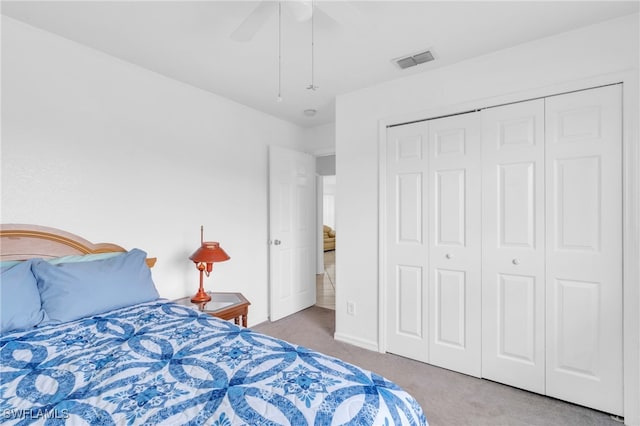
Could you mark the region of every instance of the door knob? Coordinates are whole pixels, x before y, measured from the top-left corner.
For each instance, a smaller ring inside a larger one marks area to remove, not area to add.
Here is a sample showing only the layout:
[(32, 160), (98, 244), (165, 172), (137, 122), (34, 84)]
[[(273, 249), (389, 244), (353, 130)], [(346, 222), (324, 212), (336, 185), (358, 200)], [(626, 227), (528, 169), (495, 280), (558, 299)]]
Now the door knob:
[(452, 255), (448, 253), (446, 255), (445, 253), (445, 258), (447, 259), (451, 259), (452, 257)]
[(281, 243), (281, 241), (276, 239), (276, 240), (273, 241), (273, 244), (276, 245), (280, 245)]
[(519, 259), (515, 258), (512, 261), (512, 262), (514, 265), (518, 265), (520, 263)]

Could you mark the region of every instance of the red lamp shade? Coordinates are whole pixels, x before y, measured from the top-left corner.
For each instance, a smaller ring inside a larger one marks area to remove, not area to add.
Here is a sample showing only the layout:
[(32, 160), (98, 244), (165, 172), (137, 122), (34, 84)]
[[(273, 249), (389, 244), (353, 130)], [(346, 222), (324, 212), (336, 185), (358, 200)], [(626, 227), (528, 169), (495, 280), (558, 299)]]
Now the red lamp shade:
[[(204, 291), (203, 282), (203, 272), (208, 276), (212, 270), (213, 264), (215, 262), (221, 262), (230, 259), (228, 255), (220, 246), (218, 242), (206, 242), (202, 241), (200, 247), (188, 258), (195, 263), (197, 268), (200, 272), (200, 284), (198, 292), (191, 300), (194, 303), (203, 303), (211, 300), (211, 296)], [(202, 238), (202, 227), (201, 229), (201, 240)]]
[(202, 242), (201, 246), (188, 258), (196, 263), (211, 263), (225, 261), (231, 259), (228, 255), (220, 246), (218, 242)]

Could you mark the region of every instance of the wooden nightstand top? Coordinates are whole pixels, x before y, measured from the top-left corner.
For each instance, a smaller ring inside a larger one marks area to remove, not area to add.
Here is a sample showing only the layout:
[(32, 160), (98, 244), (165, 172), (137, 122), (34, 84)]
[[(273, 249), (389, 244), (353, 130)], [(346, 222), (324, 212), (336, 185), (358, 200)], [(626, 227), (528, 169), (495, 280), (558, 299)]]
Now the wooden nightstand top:
[(191, 296), (174, 300), (174, 302), (184, 306), (197, 307), (200, 311), (219, 318), (227, 320), (234, 319), (235, 323), (239, 324), (241, 318), (243, 327), (247, 327), (248, 306), (251, 304), (241, 293), (223, 292), (207, 292), (211, 297), (211, 301), (203, 303), (191, 303)]

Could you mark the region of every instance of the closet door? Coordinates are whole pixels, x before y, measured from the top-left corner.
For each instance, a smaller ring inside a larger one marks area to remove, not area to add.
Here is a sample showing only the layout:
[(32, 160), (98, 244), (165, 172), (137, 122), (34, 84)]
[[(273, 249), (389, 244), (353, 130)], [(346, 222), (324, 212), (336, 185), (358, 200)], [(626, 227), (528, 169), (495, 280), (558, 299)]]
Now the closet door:
[(622, 414), (622, 230), (621, 87), (617, 85), (546, 98), (546, 177), (547, 183), (546, 206), (547, 236), (546, 264), (547, 348), (547, 394), (559, 398), (611, 413)]
[(428, 165), (427, 130), (427, 122), (388, 128), (387, 135), (386, 227), (387, 253), (386, 271), (387, 295), (387, 351), (428, 363), (428, 317), (427, 313), (428, 287), (428, 240), (427, 235), (428, 193), (427, 170)]
[(482, 297), (482, 377), (539, 393), (545, 393), (545, 354), (544, 343), (545, 321), (544, 249), (544, 100), (535, 100), (486, 109), (482, 111), (483, 132), (482, 139), (483, 174)]
[(430, 327), (429, 358), (431, 364), (479, 377), (481, 370), (481, 249), (480, 236), (481, 222), (480, 147), (480, 113), (471, 113), (429, 121), (429, 241), (429, 311)]

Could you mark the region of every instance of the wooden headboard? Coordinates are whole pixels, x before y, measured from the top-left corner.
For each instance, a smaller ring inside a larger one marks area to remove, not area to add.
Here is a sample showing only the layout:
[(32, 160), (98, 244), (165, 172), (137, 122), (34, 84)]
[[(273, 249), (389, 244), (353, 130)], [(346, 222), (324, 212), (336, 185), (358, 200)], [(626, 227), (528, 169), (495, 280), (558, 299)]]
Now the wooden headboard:
[[(24, 260), (34, 258), (52, 258), (69, 255), (79, 255), (112, 252), (125, 252), (124, 247), (111, 243), (92, 243), (85, 239), (76, 235), (59, 229), (35, 225), (23, 224), (0, 224), (0, 261), (17, 260)], [(157, 258), (148, 258), (146, 262), (150, 268), (155, 264)]]

